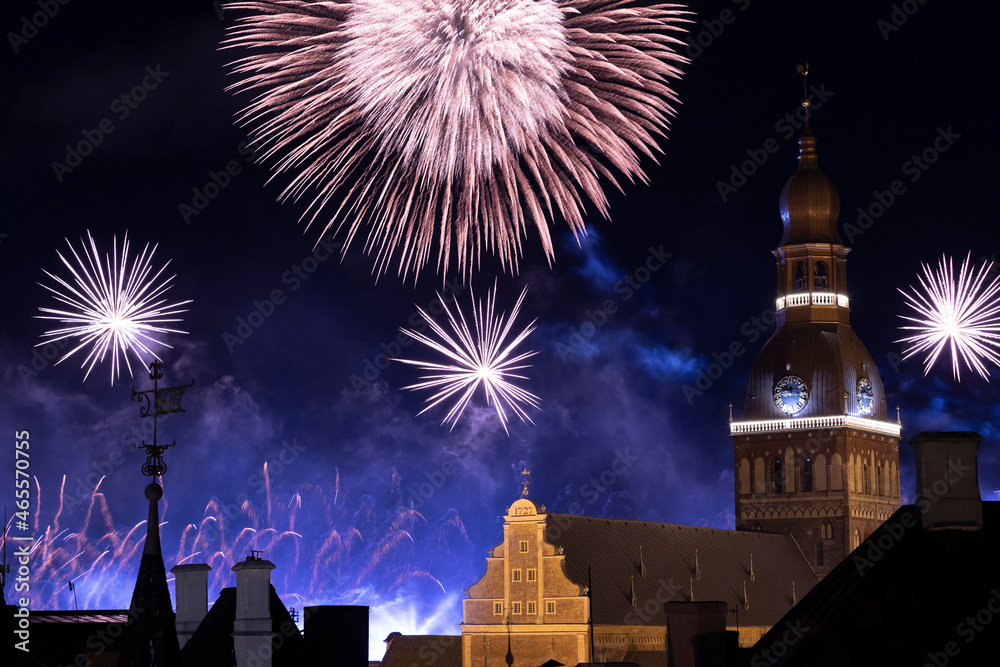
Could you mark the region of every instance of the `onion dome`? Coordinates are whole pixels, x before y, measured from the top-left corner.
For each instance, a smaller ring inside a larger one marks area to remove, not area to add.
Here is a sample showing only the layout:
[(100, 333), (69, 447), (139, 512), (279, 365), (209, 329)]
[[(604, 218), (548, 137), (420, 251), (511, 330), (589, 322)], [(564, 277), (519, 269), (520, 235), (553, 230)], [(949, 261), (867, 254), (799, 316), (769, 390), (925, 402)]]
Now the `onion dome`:
[(823, 243), (842, 244), (837, 228), (837, 223), (840, 205), (838, 192), (831, 180), (819, 169), (815, 137), (810, 133), (807, 116), (803, 133), (798, 142), (799, 146), (798, 169), (786, 183), (781, 194), (779, 207), (783, 223), (784, 231), (780, 246), (803, 243)]

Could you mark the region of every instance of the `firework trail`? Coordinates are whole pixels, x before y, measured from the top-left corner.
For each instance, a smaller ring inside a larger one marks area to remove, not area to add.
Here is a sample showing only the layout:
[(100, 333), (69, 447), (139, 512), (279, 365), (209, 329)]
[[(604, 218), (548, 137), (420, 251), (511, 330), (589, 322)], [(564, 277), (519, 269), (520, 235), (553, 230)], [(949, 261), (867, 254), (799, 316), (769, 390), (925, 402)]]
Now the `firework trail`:
[(953, 376), (960, 382), (960, 359), (969, 368), (988, 381), (989, 373), (983, 361), (989, 361), (1000, 366), (1000, 276), (987, 283), (987, 277), (994, 263), (985, 261), (978, 271), (970, 266), (971, 252), (963, 262), (956, 281), (952, 259), (942, 255), (936, 271), (922, 263), (923, 275), (918, 274), (921, 290), (911, 287), (912, 293), (900, 290), (909, 306), (916, 312), (917, 316), (900, 316), (916, 324), (899, 328), (919, 332), (898, 341), (908, 344), (903, 360), (922, 352), (927, 352), (924, 368), (925, 376), (947, 345), (951, 350)]
[(48, 314), (35, 317), (68, 325), (44, 333), (38, 346), (69, 338), (76, 338), (79, 343), (56, 362), (60, 363), (81, 349), (91, 347), (80, 368), (87, 367), (84, 381), (98, 362), (102, 362), (111, 352), (111, 384), (120, 373), (120, 359), (124, 360), (131, 376), (132, 371), (128, 356), (131, 351), (143, 366), (147, 362), (139, 355), (140, 351), (157, 359), (150, 345), (170, 346), (158, 339), (154, 334), (186, 332), (160, 326), (181, 320), (172, 316), (187, 311), (179, 308), (191, 300), (169, 304), (164, 297), (175, 276), (160, 279), (169, 262), (154, 273), (151, 263), (157, 246), (146, 245), (138, 257), (130, 258), (127, 233), (124, 237), (119, 261), (117, 241), (115, 237), (111, 255), (102, 256), (88, 230), (89, 246), (82, 241), (80, 252), (66, 239), (75, 264), (57, 250), (57, 254), (72, 276), (72, 280), (65, 280), (42, 269), (44, 273), (57, 283), (56, 287), (40, 284), (68, 309), (39, 307), (40, 311)]
[[(266, 464), (262, 471), (268, 489), (260, 505), (246, 499), (233, 505), (212, 498), (199, 521), (182, 527), (175, 552), (167, 548), (169, 532), (167, 494), (163, 498), (161, 511), (164, 563), (168, 572), (175, 563), (205, 562), (212, 568), (208, 581), (211, 592), (235, 584), (231, 569), (250, 549), (262, 551), (279, 566), (271, 583), (288, 604), (357, 603), (378, 605), (417, 590), (427, 600), (447, 597), (444, 584), (430, 572), (430, 566), (455, 580), (457, 554), (447, 546), (456, 530), (462, 534), (457, 544), (468, 545), (468, 537), (457, 514), (431, 528), (419, 512), (402, 504), (398, 475), (393, 470), (389, 498), (390, 508), (379, 509), (369, 494), (353, 502), (342, 489), (338, 473), (332, 485), (308, 483), (281, 499), (270, 491), (270, 479)], [(69, 604), (67, 581), (75, 581), (81, 610), (127, 608), (133, 590), (147, 529), (145, 520), (131, 527), (116, 526), (99, 481), (86, 501), (67, 493), (64, 476), (53, 522), (38, 531), (42, 503), (41, 488), (35, 479), (35, 541), (31, 547), (32, 561), (38, 564), (32, 573), (32, 600), (39, 609), (61, 609)], [(59, 525), (68, 507), (87, 502), (80, 528), (73, 531)]]
[(365, 250), (374, 254), (378, 276), (398, 260), (398, 274), (418, 273), (437, 247), (437, 270), (445, 275), (454, 257), (459, 272), (468, 276), (486, 253), (498, 256), (504, 268), (516, 272), (528, 226), (536, 228), (549, 262), (555, 257), (548, 223), (561, 216), (576, 234), (585, 233), (583, 211), (586, 198), (605, 219), (610, 216), (600, 177), (621, 189), (614, 171), (631, 181), (646, 181), (638, 154), (653, 158), (678, 100), (669, 85), (687, 61), (675, 51), (686, 12), (678, 5), (642, 6), (632, 0), (286, 0), (230, 3), (227, 8), (252, 12), (230, 28), (222, 48), (241, 48), (250, 54), (230, 64), (241, 80), (229, 89), (256, 94), (238, 119), (248, 127), (261, 157), (272, 161), (274, 172), (293, 174), (280, 199), (309, 199), (303, 218), (327, 228), (347, 226), (345, 250), (363, 227), (368, 227)]
[(506, 405), (524, 422), (533, 423), (522, 405), (540, 408), (540, 398), (510, 382), (507, 378), (527, 379), (514, 372), (531, 366), (521, 363), (538, 352), (532, 351), (515, 354), (514, 350), (535, 328), (536, 319), (511, 339), (510, 334), (528, 288), (523, 290), (508, 318), (505, 313), (495, 314), (496, 284), (493, 293), (488, 292), (486, 299), (477, 303), (472, 292), (473, 327), (469, 327), (466, 317), (456, 305), (454, 314), (439, 293), (438, 297), (447, 317), (451, 332), (447, 331), (422, 309), (416, 309), (430, 327), (435, 339), (414, 330), (400, 329), (407, 335), (445, 356), (450, 362), (438, 363), (401, 359), (396, 360), (433, 373), (420, 377), (421, 382), (403, 388), (414, 390), (432, 389), (436, 392), (425, 401), (427, 405), (420, 414), (453, 397), (458, 397), (441, 424), (452, 421), (452, 430), (480, 384), (484, 387), (488, 403), (493, 405), (507, 433)]

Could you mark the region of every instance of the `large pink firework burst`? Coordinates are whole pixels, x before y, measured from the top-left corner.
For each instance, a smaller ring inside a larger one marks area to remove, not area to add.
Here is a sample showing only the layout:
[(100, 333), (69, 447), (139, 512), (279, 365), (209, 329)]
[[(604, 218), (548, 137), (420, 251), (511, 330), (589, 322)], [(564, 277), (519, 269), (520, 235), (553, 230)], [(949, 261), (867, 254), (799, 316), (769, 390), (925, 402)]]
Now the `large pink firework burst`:
[(664, 136), (677, 99), (668, 83), (682, 75), (677, 66), (688, 61), (675, 51), (686, 12), (678, 5), (641, 6), (633, 0), (286, 0), (231, 3), (227, 8), (252, 12), (232, 26), (222, 46), (249, 50), (230, 67), (241, 80), (230, 88), (257, 94), (241, 115), (263, 160), (272, 160), (274, 171), (292, 176), (280, 199), (307, 198), (307, 223), (347, 229), (345, 249), (364, 227), (366, 252), (374, 253), (378, 275), (397, 262), (400, 275), (419, 272), (437, 248), (437, 270), (446, 274), (454, 256), (459, 272), (468, 275), (485, 253), (496, 255), (504, 267), (515, 272), (529, 225), (536, 229), (550, 263), (554, 255), (549, 223), (561, 216), (576, 234), (583, 233), (585, 198), (606, 218), (610, 216), (600, 177), (621, 189), (615, 173), (646, 182), (639, 154), (654, 158), (657, 136)]

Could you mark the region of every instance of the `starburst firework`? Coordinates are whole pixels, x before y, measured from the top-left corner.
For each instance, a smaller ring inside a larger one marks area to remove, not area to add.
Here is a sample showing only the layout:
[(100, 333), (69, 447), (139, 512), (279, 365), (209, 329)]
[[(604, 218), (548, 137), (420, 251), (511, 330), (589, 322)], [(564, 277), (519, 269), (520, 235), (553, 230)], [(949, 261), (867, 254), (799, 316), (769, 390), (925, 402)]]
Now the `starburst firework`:
[(957, 281), (955, 277), (952, 258), (942, 257), (935, 272), (929, 265), (922, 264), (923, 274), (918, 276), (922, 291), (911, 286), (912, 294), (899, 290), (904, 296), (908, 305), (917, 312), (918, 317), (900, 316), (917, 324), (900, 328), (920, 332), (899, 341), (908, 344), (904, 359), (926, 351), (925, 376), (946, 346), (950, 347), (954, 377), (960, 382), (960, 359), (972, 370), (988, 381), (989, 372), (982, 360), (1000, 364), (1000, 277), (995, 277), (987, 283), (987, 277), (994, 264), (985, 260), (977, 272), (970, 264), (971, 252), (962, 264)]
[(364, 225), (369, 227), (364, 249), (375, 254), (379, 275), (398, 257), (400, 275), (421, 269), (437, 245), (437, 269), (446, 274), (454, 253), (459, 271), (467, 275), (485, 252), (497, 255), (504, 267), (516, 272), (527, 227), (535, 227), (550, 263), (554, 253), (548, 225), (558, 214), (576, 234), (584, 233), (584, 197), (607, 219), (610, 213), (599, 177), (622, 189), (612, 171), (646, 182), (637, 153), (653, 158), (657, 136), (664, 136), (677, 99), (668, 83), (682, 75), (677, 65), (688, 61), (675, 51), (686, 12), (678, 5), (642, 6), (632, 0), (285, 0), (231, 3), (228, 8), (253, 12), (231, 28), (222, 46), (245, 48), (252, 53), (230, 65), (242, 79), (229, 88), (258, 94), (240, 115), (263, 159), (273, 158), (275, 172), (294, 174), (280, 199), (312, 198), (303, 216), (312, 224), (322, 215), (324, 230), (347, 223), (345, 250)]
[(81, 253), (66, 239), (75, 264), (57, 250), (59, 258), (72, 275), (72, 280), (65, 280), (43, 269), (44, 273), (57, 283), (56, 287), (38, 283), (69, 309), (39, 308), (45, 315), (34, 316), (40, 319), (54, 320), (67, 326), (42, 333), (43, 341), (35, 347), (74, 337), (79, 343), (59, 359), (57, 365), (84, 347), (91, 347), (80, 368), (88, 367), (84, 381), (96, 365), (111, 354), (111, 383), (120, 373), (120, 358), (124, 360), (131, 376), (132, 371), (128, 356), (130, 350), (142, 364), (146, 364), (139, 352), (158, 358), (149, 345), (171, 347), (157, 338), (154, 334), (185, 332), (160, 325), (182, 321), (172, 316), (187, 311), (179, 307), (192, 302), (188, 300), (168, 305), (163, 297), (176, 276), (160, 279), (169, 262), (154, 273), (151, 263), (157, 246), (146, 245), (138, 257), (130, 259), (127, 232), (123, 240), (120, 259), (116, 237), (111, 255), (105, 254), (103, 259), (92, 236), (88, 230), (88, 244), (81, 241)]
[(418, 307), (418, 311), (433, 333), (434, 337), (412, 330), (400, 329), (407, 335), (445, 356), (450, 361), (443, 363), (397, 359), (402, 362), (433, 373), (420, 377), (421, 382), (403, 388), (413, 390), (431, 389), (435, 392), (424, 402), (428, 404), (418, 415), (453, 397), (457, 399), (441, 423), (451, 421), (453, 429), (479, 385), (484, 387), (488, 404), (493, 404), (506, 432), (507, 420), (505, 405), (524, 422), (533, 423), (522, 406), (540, 407), (540, 398), (512, 383), (509, 379), (527, 379), (515, 372), (529, 367), (524, 361), (538, 352), (532, 351), (515, 354), (514, 350), (535, 328), (536, 319), (514, 337), (510, 335), (527, 290), (523, 290), (509, 316), (504, 313), (496, 314), (495, 303), (496, 289), (488, 293), (486, 299), (478, 302), (472, 295), (473, 328), (456, 304), (453, 313), (439, 293), (438, 297), (451, 328), (448, 332), (426, 312)]

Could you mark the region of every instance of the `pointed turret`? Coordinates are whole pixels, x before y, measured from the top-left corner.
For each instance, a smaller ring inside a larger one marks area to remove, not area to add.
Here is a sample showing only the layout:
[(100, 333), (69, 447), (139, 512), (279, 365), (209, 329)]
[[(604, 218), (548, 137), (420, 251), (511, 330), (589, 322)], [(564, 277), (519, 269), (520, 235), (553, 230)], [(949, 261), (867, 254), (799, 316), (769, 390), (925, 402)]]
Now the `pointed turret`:
[(129, 609), (129, 621), (119, 662), (119, 667), (181, 667), (180, 649), (175, 626), (175, 617), (172, 608), (160, 546), (159, 523), (157, 503), (163, 493), (162, 487), (152, 482), (145, 488), (145, 495), (149, 502), (147, 534), (135, 587)]

